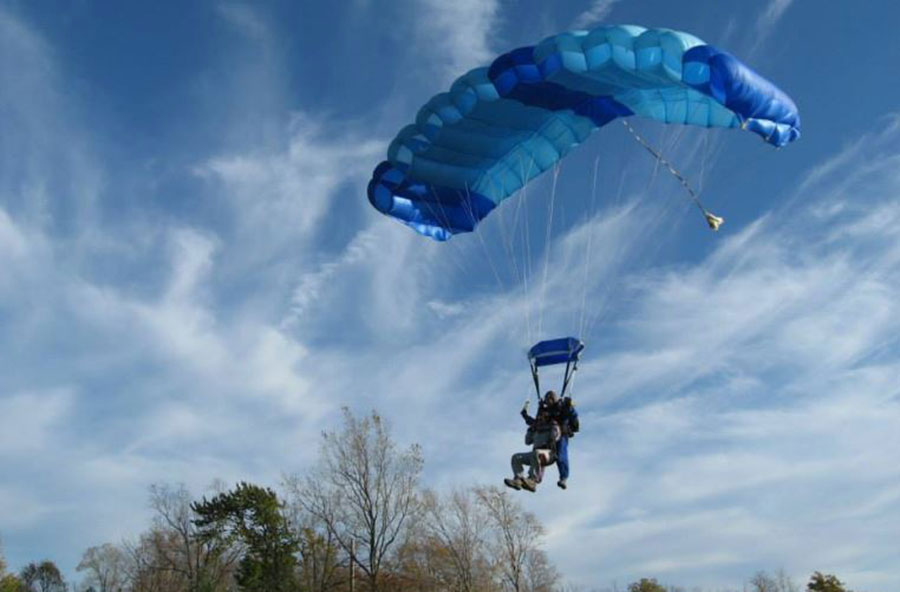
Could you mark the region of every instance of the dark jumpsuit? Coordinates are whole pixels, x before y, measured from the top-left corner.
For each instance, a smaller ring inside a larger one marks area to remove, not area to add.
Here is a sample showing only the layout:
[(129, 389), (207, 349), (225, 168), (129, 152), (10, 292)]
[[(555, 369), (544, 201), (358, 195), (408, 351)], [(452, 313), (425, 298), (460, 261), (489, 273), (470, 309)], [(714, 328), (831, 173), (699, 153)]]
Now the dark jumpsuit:
[[(553, 409), (548, 410), (551, 416), (561, 426), (561, 436), (556, 445), (556, 461), (558, 468), (560, 480), (567, 480), (570, 473), (570, 467), (568, 457), (568, 437), (578, 429), (578, 416), (570, 398), (566, 397), (556, 404)], [(531, 426), (535, 420), (523, 408), (521, 414), (527, 425)], [(541, 401), (539, 411), (545, 409), (545, 405)]]

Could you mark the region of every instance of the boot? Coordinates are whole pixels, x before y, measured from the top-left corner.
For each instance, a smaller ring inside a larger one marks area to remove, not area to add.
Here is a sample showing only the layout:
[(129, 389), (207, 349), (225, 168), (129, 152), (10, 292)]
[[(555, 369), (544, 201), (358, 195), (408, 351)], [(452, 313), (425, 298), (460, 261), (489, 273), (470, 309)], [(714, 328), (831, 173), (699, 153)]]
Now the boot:
[(526, 490), (532, 492), (536, 492), (536, 484), (533, 480), (529, 478), (525, 478), (520, 480), (521, 487)]
[(515, 490), (520, 490), (522, 486), (522, 479), (518, 477), (511, 478), (513, 479), (505, 478), (504, 480), (504, 484), (509, 487)]

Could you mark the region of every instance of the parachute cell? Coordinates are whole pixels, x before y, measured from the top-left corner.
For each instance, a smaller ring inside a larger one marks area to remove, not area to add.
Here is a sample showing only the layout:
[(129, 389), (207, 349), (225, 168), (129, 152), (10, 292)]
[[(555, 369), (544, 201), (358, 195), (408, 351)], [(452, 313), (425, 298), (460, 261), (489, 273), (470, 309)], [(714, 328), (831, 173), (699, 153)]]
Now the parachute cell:
[(422, 234), (441, 241), (475, 228), (496, 206), (561, 159), (595, 130), (615, 119), (634, 115), (661, 122), (724, 128), (741, 128), (754, 132), (774, 146), (783, 146), (799, 137), (800, 120), (795, 104), (784, 92), (732, 56), (686, 33), (663, 29), (647, 29), (636, 26), (602, 26), (592, 30), (571, 32), (549, 37), (536, 46), (523, 47), (499, 56), (489, 67), (472, 70), (455, 81), (448, 92), (436, 95), (419, 111), (414, 124), (404, 127), (389, 146), (387, 160), (378, 165), (368, 186), (368, 199), (378, 211), (396, 218)]

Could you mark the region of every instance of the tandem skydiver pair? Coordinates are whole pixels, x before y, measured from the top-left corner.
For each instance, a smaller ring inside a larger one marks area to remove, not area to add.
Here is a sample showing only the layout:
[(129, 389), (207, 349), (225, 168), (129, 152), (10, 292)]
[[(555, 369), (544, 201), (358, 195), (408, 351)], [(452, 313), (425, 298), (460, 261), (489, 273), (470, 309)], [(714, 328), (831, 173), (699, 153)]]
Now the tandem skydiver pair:
[[(506, 485), (514, 489), (525, 489), (533, 492), (542, 480), (545, 467), (556, 463), (559, 471), (558, 487), (566, 489), (569, 476), (568, 441), (580, 428), (578, 416), (571, 398), (564, 395), (571, 384), (584, 344), (578, 339), (571, 337), (540, 342), (530, 349), (529, 358), (533, 378), (539, 401), (537, 414), (533, 417), (528, 414), (529, 399), (520, 412), (528, 427), (525, 436), (525, 444), (532, 446), (531, 451), (514, 454), (511, 459), (513, 477), (503, 480)], [(551, 389), (540, 397), (539, 367), (566, 363), (561, 396)], [(527, 476), (523, 469), (527, 465), (529, 469)]]

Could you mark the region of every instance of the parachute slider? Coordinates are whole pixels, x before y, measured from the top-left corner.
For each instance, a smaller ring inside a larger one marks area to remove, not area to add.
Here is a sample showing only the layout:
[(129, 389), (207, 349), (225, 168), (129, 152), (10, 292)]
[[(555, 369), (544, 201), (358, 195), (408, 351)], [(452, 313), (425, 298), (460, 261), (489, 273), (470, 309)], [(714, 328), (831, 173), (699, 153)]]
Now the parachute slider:
[(708, 226), (714, 231), (718, 231), (719, 227), (724, 223), (724, 218), (715, 215), (708, 211), (704, 211), (704, 215), (706, 219)]
[(703, 214), (709, 227), (714, 231), (718, 231), (719, 227), (724, 223), (724, 219), (713, 214), (705, 209), (697, 194), (693, 189), (684, 176), (675, 168), (673, 164), (664, 158), (660, 152), (653, 147), (623, 118), (622, 122), (633, 138), (664, 166), (677, 179), (688, 194), (693, 202)]

